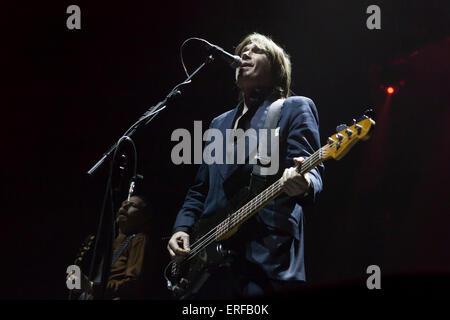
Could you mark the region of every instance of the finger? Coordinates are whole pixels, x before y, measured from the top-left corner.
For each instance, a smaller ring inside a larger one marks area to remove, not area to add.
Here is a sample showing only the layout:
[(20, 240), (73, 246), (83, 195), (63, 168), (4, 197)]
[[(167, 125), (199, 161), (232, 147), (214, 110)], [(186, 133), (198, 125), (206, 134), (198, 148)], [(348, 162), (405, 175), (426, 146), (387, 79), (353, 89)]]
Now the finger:
[(172, 251), (176, 252), (176, 251), (179, 247), (177, 240), (173, 239), (171, 239), (168, 244), (168, 250), (172, 250)]
[(285, 174), (285, 183), (289, 181), (296, 173), (296, 169), (293, 167), (286, 169)]
[(178, 255), (181, 256), (186, 256), (189, 252), (190, 251), (180, 248), (174, 248), (173, 250), (178, 257)]
[(297, 158), (293, 158), (295, 164), (298, 165), (302, 163), (303, 161), (304, 163), (305, 158), (303, 157), (295, 157)]
[(184, 241), (183, 245), (184, 249), (188, 250), (189, 252), (190, 248), (190, 237), (188, 236), (184, 236), (183, 239), (183, 243)]
[(190, 251), (189, 246), (189, 238), (184, 236), (183, 236), (178, 240), (179, 242), (179, 244), (178, 249), (184, 254)]
[(286, 174), (286, 183), (288, 183), (294, 178), (295, 178), (296, 174), (297, 176), (298, 174), (296, 170), (296, 168), (292, 168), (294, 167), (290, 168), (289, 168), (287, 173)]
[(281, 178), (280, 181), (281, 186), (283, 187), (286, 181), (286, 177), (288, 169), (285, 169)]
[[(183, 238), (178, 238), (175, 240), (174, 238), (173, 241), (169, 242), (170, 248), (171, 249), (172, 249), (176, 256), (177, 255), (185, 255), (190, 251), (183, 248), (184, 246)], [(182, 245), (183, 247), (179, 246)]]
[(289, 185), (290, 180), (292, 175), (293, 175), (293, 170), (295, 170), (295, 168), (289, 168), (284, 171), (282, 179), (281, 184), (282, 187), (285, 192), (290, 188)]
[(174, 251), (172, 249), (168, 248), (169, 253), (172, 259), (173, 258), (176, 256)]
[(167, 248), (172, 259), (177, 259), (179, 255), (177, 249), (178, 248), (179, 248), (177, 241), (178, 240), (172, 239), (171, 239), (168, 244)]

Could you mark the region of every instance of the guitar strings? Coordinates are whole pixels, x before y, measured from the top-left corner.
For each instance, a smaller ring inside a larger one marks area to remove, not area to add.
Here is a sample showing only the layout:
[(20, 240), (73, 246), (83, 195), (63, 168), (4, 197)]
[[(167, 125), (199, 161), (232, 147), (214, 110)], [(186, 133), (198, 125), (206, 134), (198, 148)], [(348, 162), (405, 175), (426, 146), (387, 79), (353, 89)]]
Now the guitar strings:
[[(280, 182), (281, 178), (266, 189), (233, 214), (227, 218), (196, 241), (191, 246), (192, 250), (189, 252), (188, 257), (178, 263), (173, 261), (169, 264), (166, 268), (172, 264), (175, 266), (184, 264), (196, 256), (201, 251), (214, 241), (217, 236), (216, 234), (217, 230), (221, 231), (226, 233), (236, 226), (239, 222), (244, 220), (249, 214), (259, 207), (263, 208), (267, 200), (275, 198), (277, 192), (279, 192), (281, 188)], [(320, 148), (309, 157), (303, 161), (300, 173), (304, 174), (323, 161), (322, 156), (323, 152), (326, 152), (325, 148), (330, 147), (334, 147), (337, 142), (333, 142)], [(228, 224), (228, 229), (224, 229), (226, 224)], [(276, 190), (276, 192), (271, 194), (270, 193)], [(302, 170), (302, 168), (306, 168), (306, 170)], [(224, 234), (222, 232), (219, 237)], [(258, 201), (261, 204), (258, 206)], [(232, 226), (230, 229), (230, 223)]]
[[(208, 232), (191, 245), (191, 251), (188, 255), (189, 257), (179, 263), (186, 262), (193, 258), (204, 248), (214, 241), (214, 239), (228, 232), (239, 223), (243, 222), (250, 212), (252, 212), (259, 207), (258, 203), (262, 201), (265, 202), (275, 194), (270, 194), (270, 193), (280, 188), (280, 179), (267, 188), (260, 194), (251, 200), (244, 206)], [(320, 162), (322, 147), (304, 161), (301, 167), (309, 169), (316, 161)], [(301, 170), (303, 175), (306, 170), (305, 170)], [(217, 230), (219, 234), (216, 234)]]
[[(217, 236), (215, 233), (209, 236), (205, 239), (193, 249), (191, 251), (189, 254), (189, 257), (182, 261), (180, 264), (188, 261), (195, 257), (196, 255), (211, 243), (214, 241)], [(247, 210), (252, 206), (251, 202), (257, 198), (258, 196), (251, 201), (246, 205), (236, 212), (236, 214), (239, 214)], [(277, 183), (275, 183), (265, 190), (267, 190), (271, 189), (272, 192), (275, 188), (274, 188)], [(222, 223), (217, 226), (214, 229), (220, 228), (220, 227)], [(266, 200), (270, 198), (266, 196)], [(239, 213), (237, 212), (242, 211)]]
[[(278, 180), (236, 212), (206, 234), (193, 244), (192, 250), (189, 254), (189, 258), (185, 259), (188, 261), (194, 257), (200, 251), (214, 241), (214, 239), (228, 232), (238, 224), (244, 221), (250, 213), (259, 207), (264, 207), (260, 203), (262, 199), (264, 203), (276, 194), (281, 189), (280, 180)], [(305, 160), (303, 164), (307, 168), (319, 159), (320, 153), (314, 153), (313, 155)]]
[[(229, 217), (220, 224), (219, 225), (219, 230), (223, 233), (216, 236), (219, 237), (233, 228), (239, 223), (244, 220), (248, 214), (245, 210), (249, 209), (253, 211), (262, 205), (258, 204), (261, 200), (267, 201), (266, 193), (269, 191), (273, 191), (273, 186), (281, 181), (278, 179), (275, 183), (253, 199), (243, 207), (232, 215), (233, 216)], [(309, 170), (314, 167), (322, 161), (322, 152), (325, 147), (322, 147), (304, 161), (302, 165), (303, 170), (301, 170), (302, 175)], [(228, 228), (226, 228), (225, 224), (228, 224)], [(271, 197), (272, 195), (268, 196)]]
[[(274, 196), (279, 190), (280, 185), (277, 186), (281, 179), (279, 179), (266, 189), (233, 214), (220, 223), (220, 224), (213, 228), (191, 245), (192, 250), (189, 253), (187, 258), (179, 262), (172, 261), (165, 267), (165, 276), (167, 281), (168, 279), (166, 276), (168, 267), (172, 265), (172, 269), (178, 265), (184, 264), (193, 258), (202, 250), (212, 243), (216, 237), (216, 231), (222, 229), (222, 233), (226, 224), (228, 224), (228, 232), (230, 229), (230, 223), (233, 229), (235, 223), (245, 219), (248, 214), (258, 208), (257, 202), (263, 199), (262, 205), (270, 198)], [(306, 170), (300, 170), (300, 174), (304, 174), (322, 161), (322, 154), (326, 152), (325, 148), (334, 147), (337, 142), (333, 142), (320, 148), (309, 157), (304, 160), (301, 168), (306, 168)], [(249, 209), (253, 209), (246, 213), (244, 212)], [(274, 190), (278, 190), (273, 194), (271, 194)]]
[(199, 242), (203, 242), (204, 238), (210, 234), (212, 232), (216, 231), (216, 229), (220, 227), (224, 222), (228, 220), (228, 224), (229, 224), (230, 216), (231, 218), (234, 216), (240, 211), (249, 205), (249, 203), (250, 203), (256, 199), (263, 193), (269, 190), (273, 185), (272, 185), (267, 188), (260, 194), (251, 200), (245, 205), (232, 214), (223, 221), (220, 224), (213, 228), (208, 232), (200, 238), (196, 240), (192, 245), (191, 243), (191, 249), (196, 246)]
[[(306, 166), (307, 169), (311, 167), (312, 166), (314, 162), (318, 161), (320, 158), (321, 153), (320, 152), (316, 152), (311, 156), (306, 159), (303, 164), (303, 169)], [(263, 198), (265, 191), (269, 191), (270, 187), (269, 187), (256, 197), (249, 202), (248, 205), (250, 205), (250, 208), (253, 209), (254, 205), (258, 203), (253, 203), (256, 201), (254, 200), (259, 200), (259, 198)], [(243, 212), (241, 212), (237, 211), (239, 212), (237, 212), (231, 216), (231, 219), (225, 219), (228, 220), (228, 224), (230, 224), (230, 222), (234, 222), (235, 220), (240, 218)], [(245, 205), (243, 208), (245, 209)], [(304, 169), (303, 172), (305, 171)]]
[[(181, 262), (187, 262), (214, 241), (214, 238), (219, 237), (224, 234), (224, 233), (218, 235), (214, 234), (209, 235), (205, 240), (206, 236), (212, 232), (216, 232), (218, 228), (223, 232), (223, 228), (222, 224), (232, 224), (232, 228), (225, 229), (225, 233), (236, 226), (236, 222), (240, 223), (239, 222), (245, 219), (247, 215), (262, 205), (252, 207), (256, 204), (263, 199), (257, 199), (267, 197), (263, 200), (266, 201), (272, 196), (266, 197), (269, 191), (273, 191), (275, 187), (281, 180), (277, 180), (276, 182), (266, 189), (260, 194), (255, 197), (244, 206), (217, 226), (211, 230), (194, 243), (192, 251), (187, 255), (191, 256)], [(301, 175), (308, 171), (313, 167), (322, 162), (322, 154), (327, 145), (320, 148), (309, 157), (301, 164), (304, 169), (306, 164), (306, 170), (301, 170)], [(330, 147), (334, 146), (335, 142), (331, 144), (328, 146)], [(253, 209), (246, 213), (244, 212), (249, 209)], [(241, 214), (245, 218), (241, 220)], [(199, 240), (202, 243), (198, 244)], [(224, 221), (228, 221), (227, 223)]]
[[(189, 255), (191, 256), (188, 260), (192, 258), (200, 251), (205, 247), (211, 243), (216, 238), (218, 234), (217, 232), (218, 230), (222, 233), (226, 224), (230, 225), (230, 222), (235, 222), (229, 218), (231, 217), (229, 217), (221, 223), (208, 233), (215, 232), (207, 237), (203, 236), (201, 239), (202, 241), (193, 248)], [(237, 211), (236, 210), (235, 215), (240, 214), (245, 211), (248, 210), (251, 205), (255, 200), (258, 200), (262, 197), (259, 195), (253, 199), (243, 207)], [(266, 189), (266, 193), (271, 193), (267, 191), (272, 191), (274, 188), (275, 183)], [(198, 243), (199, 241), (195, 242)]]
[(230, 217), (226, 219), (209, 232), (214, 231), (214, 233), (209, 235), (206, 240), (203, 236), (199, 244), (197, 240), (195, 247), (192, 250), (192, 254), (199, 250), (203, 249), (203, 244), (208, 241), (213, 237), (215, 238), (221, 235), (222, 232), (226, 230), (226, 226), (234, 223), (236, 219), (234, 217), (238, 215), (240, 216), (243, 212), (247, 211), (253, 204), (253, 202), (258, 201), (263, 197), (266, 196), (266, 193), (270, 193), (274, 188), (275, 183), (267, 188), (263, 193), (259, 195), (254, 198), (244, 206), (237, 211)]
[[(268, 191), (272, 191), (276, 184), (281, 181), (278, 181), (265, 190), (260, 194), (254, 198), (243, 207), (225, 220), (202, 237), (192, 244), (193, 249), (192, 250), (194, 253), (196, 250), (196, 248), (205, 242), (204, 239), (206, 237), (212, 232), (219, 230), (219, 231), (223, 231), (224, 228), (227, 233), (231, 228), (235, 227), (235, 222), (240, 220), (243, 215), (245, 219), (246, 214), (245, 213), (246, 209), (252, 209), (257, 208), (257, 203), (260, 200), (264, 199), (265, 195)], [(319, 153), (315, 153), (310, 157), (309, 157), (304, 161), (303, 165), (306, 165), (307, 168), (318, 159)], [(228, 230), (226, 230), (226, 225), (228, 225)], [(232, 225), (230, 229), (230, 224)], [(197, 243), (202, 242), (201, 244)]]
[[(195, 252), (192, 251), (190, 254), (190, 257), (182, 261), (177, 263), (178, 262), (173, 261), (166, 266), (164, 273), (166, 280), (170, 282), (167, 276), (167, 272), (168, 268), (172, 265), (172, 271), (174, 267), (176, 268), (186, 263), (190, 260), (194, 258), (202, 249), (202, 244), (200, 244), (196, 246), (194, 250), (198, 250)], [(267, 199), (271, 197), (269, 196), (267, 195), (270, 194), (269, 190), (273, 190), (276, 185), (277, 181), (265, 190), (266, 195), (265, 193), (264, 197)], [(215, 237), (214, 234), (209, 237), (203, 243), (206, 241), (208, 242), (205, 246), (205, 247), (209, 245), (209, 243), (213, 242)], [(214, 228), (216, 230), (218, 226)], [(256, 196), (253, 200), (257, 198)], [(212, 239), (210, 238), (213, 237)]]

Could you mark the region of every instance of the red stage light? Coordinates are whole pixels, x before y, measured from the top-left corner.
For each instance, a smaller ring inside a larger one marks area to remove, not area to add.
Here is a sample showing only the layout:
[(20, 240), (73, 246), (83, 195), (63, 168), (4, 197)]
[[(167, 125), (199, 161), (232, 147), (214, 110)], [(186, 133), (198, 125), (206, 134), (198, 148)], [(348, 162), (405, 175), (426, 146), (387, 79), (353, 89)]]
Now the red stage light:
[(391, 95), (395, 92), (394, 88), (390, 86), (386, 89), (386, 92)]

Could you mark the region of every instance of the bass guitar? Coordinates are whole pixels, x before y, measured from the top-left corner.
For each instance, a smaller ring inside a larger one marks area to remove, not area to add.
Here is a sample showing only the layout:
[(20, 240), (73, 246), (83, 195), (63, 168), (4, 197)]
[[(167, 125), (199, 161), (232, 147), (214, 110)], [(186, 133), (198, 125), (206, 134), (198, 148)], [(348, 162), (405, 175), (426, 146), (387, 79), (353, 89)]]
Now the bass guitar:
[[(180, 261), (172, 260), (166, 267), (164, 273), (168, 288), (178, 299), (185, 299), (198, 291), (207, 280), (210, 275), (208, 271), (215, 268), (228, 265), (232, 262), (232, 252), (226, 248), (226, 240), (235, 234), (243, 223), (249, 219), (270, 202), (282, 194), (281, 178), (259, 193), (251, 197), (243, 206), (237, 207), (233, 203), (221, 214), (217, 214), (210, 218), (201, 218), (194, 226), (190, 236), (192, 240), (189, 254)], [(351, 148), (360, 140), (367, 140), (375, 122), (369, 117), (365, 115), (351, 126), (342, 125), (338, 126), (338, 132), (328, 138), (327, 143), (302, 162), (296, 169), (300, 174), (305, 174), (321, 163), (331, 158), (338, 160), (348, 153)]]

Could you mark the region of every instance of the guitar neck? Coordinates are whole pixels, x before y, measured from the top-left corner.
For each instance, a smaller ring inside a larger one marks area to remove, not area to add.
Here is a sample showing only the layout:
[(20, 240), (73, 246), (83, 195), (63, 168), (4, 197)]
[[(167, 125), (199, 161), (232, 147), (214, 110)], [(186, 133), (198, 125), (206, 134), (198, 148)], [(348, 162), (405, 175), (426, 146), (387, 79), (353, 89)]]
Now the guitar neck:
[[(278, 197), (282, 193), (281, 178), (280, 178), (267, 188), (235, 212), (228, 217), (221, 223), (217, 227), (215, 234), (215, 239), (219, 240), (231, 231), (254, 215), (271, 201)], [(323, 151), (325, 147), (322, 147), (305, 160), (301, 165), (296, 168), (299, 173), (303, 175), (311, 170), (324, 161), (323, 157)]]

